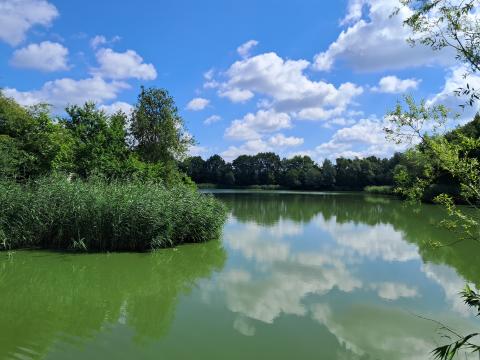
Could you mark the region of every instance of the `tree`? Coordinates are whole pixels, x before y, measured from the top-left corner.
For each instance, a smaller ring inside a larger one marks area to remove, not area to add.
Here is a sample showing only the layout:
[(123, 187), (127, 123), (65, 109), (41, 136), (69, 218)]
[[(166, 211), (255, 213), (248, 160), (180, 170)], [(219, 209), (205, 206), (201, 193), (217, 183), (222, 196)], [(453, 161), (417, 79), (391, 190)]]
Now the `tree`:
[(100, 109), (92, 102), (88, 102), (81, 106), (74, 105), (66, 108), (68, 118), (62, 119), (62, 124), (70, 133), (73, 139), (73, 162), (72, 171), (81, 177), (86, 178), (94, 174), (104, 175), (109, 178), (116, 177), (122, 177), (124, 169), (123, 167), (129, 155), (126, 139), (127, 134), (125, 129), (126, 119), (126, 115), (120, 112), (110, 116)]
[[(406, 97), (404, 103), (398, 103), (396, 108), (389, 114), (391, 125), (386, 128), (387, 134), (396, 143), (417, 141), (421, 144), (412, 152), (421, 161), (414, 164), (420, 169), (420, 175), (411, 176), (405, 168), (397, 168), (396, 177), (401, 183), (400, 192), (414, 200), (421, 198), (442, 173), (458, 182), (460, 190), (460, 198), (472, 206), (467, 212), (455, 206), (454, 200), (450, 194), (442, 193), (436, 197), (436, 201), (444, 205), (450, 216), (441, 222), (448, 228), (456, 232), (460, 240), (468, 239), (480, 242), (480, 175), (480, 163), (477, 156), (480, 149), (480, 139), (458, 132), (453, 141), (441, 131), (453, 116), (451, 110), (443, 106), (428, 107), (424, 101), (417, 103), (410, 97)], [(477, 13), (480, 0), (451, 1), (447, 0), (400, 0), (401, 5), (413, 10), (412, 15), (404, 23), (412, 29), (414, 35), (410, 41), (414, 45), (419, 43), (430, 47), (435, 50), (447, 48), (454, 51), (459, 62), (468, 67), (464, 75), (468, 82), (469, 74), (480, 72), (480, 24)], [(474, 352), (480, 352), (480, 347), (470, 340), (480, 334), (476, 333), (465, 336), (451, 332), (458, 340), (433, 350), (437, 359), (451, 359), (462, 349), (468, 349)], [(458, 89), (454, 92), (459, 96), (468, 96), (466, 104), (473, 105), (479, 98), (478, 91), (467, 83), (466, 87)], [(465, 302), (469, 305), (475, 307), (480, 315), (480, 295), (468, 288), (463, 293)], [(427, 132), (425, 128), (434, 129)]]
[(257, 184), (262, 185), (271, 185), (276, 184), (280, 173), (281, 167), (281, 161), (279, 156), (271, 152), (265, 153), (259, 153), (253, 158), (254, 166), (256, 174)]
[(294, 168), (290, 168), (285, 171), (282, 177), (282, 185), (291, 188), (295, 189), (302, 188), (301, 171), (298, 169)]
[(209, 182), (214, 184), (223, 185), (249, 186), (254, 185), (279, 185), (289, 188), (311, 190), (323, 189), (330, 190), (338, 186), (345, 190), (360, 190), (369, 185), (393, 185), (393, 171), (401, 157), (398, 153), (391, 159), (380, 159), (373, 156), (363, 159), (354, 159), (338, 158), (336, 166), (329, 160), (325, 160), (321, 168), (309, 156), (295, 156), (289, 159), (281, 159), (276, 153), (268, 152), (254, 155), (242, 155), (236, 158), (232, 163), (228, 163), (218, 155), (214, 155), (205, 161), (200, 157), (190, 157), (179, 163), (181, 169), (185, 172), (197, 183)]
[(130, 129), (134, 139), (134, 147), (139, 154), (142, 160), (153, 163), (156, 162), (172, 162), (176, 160), (181, 159), (185, 156), (190, 145), (194, 143), (193, 138), (187, 134), (184, 128), (184, 121), (179, 115), (173, 99), (165, 89), (150, 88), (146, 89), (142, 86), (137, 102), (131, 116), (131, 125)]
[(181, 169), (189, 176), (190, 176), (195, 183), (205, 183), (207, 180), (207, 176), (205, 168), (205, 161), (199, 156), (193, 156), (195, 157), (190, 157), (186, 159), (181, 164)]
[(357, 158), (353, 160), (341, 157), (343, 158), (337, 158), (335, 167), (337, 176), (336, 179), (336, 186), (346, 189), (362, 189), (364, 185), (359, 183), (360, 164), (360, 160)]
[(332, 189), (336, 184), (336, 171), (335, 167), (331, 161), (327, 159), (325, 159), (322, 165), (321, 171), (322, 173), (321, 177), (320, 184), (323, 189)]
[(232, 164), (228, 163), (227, 163), (224, 168), (223, 177), (223, 184), (229, 186), (235, 185), (236, 180), (235, 177)]
[(206, 179), (207, 182), (215, 184), (223, 184), (224, 172), (226, 163), (220, 156), (216, 154), (207, 159), (205, 163)]
[[(480, 24), (476, 12), (480, 5), (480, 0), (464, 0), (460, 1), (442, 0), (400, 0), (401, 6), (413, 9), (412, 15), (405, 20), (405, 24), (411, 28), (414, 34), (409, 40), (412, 45), (419, 44), (428, 46), (434, 50), (440, 50), (447, 48), (454, 50), (457, 60), (468, 67), (466, 75), (480, 71)], [(479, 92), (475, 89), (468, 86), (457, 90), (457, 95), (467, 95), (469, 98), (468, 103), (471, 105), (480, 98)], [(395, 13), (398, 13), (400, 8), (398, 8)]]
[[(73, 105), (66, 108), (66, 116), (54, 120), (49, 111), (49, 106), (41, 104), (27, 107), (21, 106), (12, 99), (5, 97), (0, 91), (0, 177), (23, 181), (57, 172), (85, 178), (96, 175), (109, 179), (137, 179), (162, 182), (165, 186), (180, 183), (191, 184), (191, 180), (179, 172), (177, 165), (172, 156), (165, 156), (163, 161), (145, 162), (136, 146), (131, 147), (127, 130), (128, 117), (121, 111), (110, 116), (97, 107), (95, 103), (88, 102), (83, 105)], [(173, 124), (176, 134), (181, 138), (178, 122)], [(146, 92), (141, 101), (148, 102)], [(192, 142), (188, 137), (184, 142)], [(163, 123), (158, 129), (163, 129)]]
[[(290, 159), (282, 159), (282, 165), (283, 171), (281, 183), (282, 185), (293, 188), (309, 188), (307, 184), (307, 173), (311, 172), (309, 182), (312, 180), (313, 170), (318, 168), (313, 160), (308, 156), (295, 156)], [(318, 182), (319, 177), (315, 176)]]
[(232, 163), (233, 168), (233, 172), (237, 185), (244, 186), (250, 185), (257, 184), (255, 169), (255, 165), (254, 158), (248, 155), (242, 155), (234, 159)]
[(316, 166), (309, 168), (306, 172), (304, 176), (304, 184), (305, 188), (312, 190), (317, 189), (319, 188), (322, 180), (322, 173), (320, 169)]
[(30, 107), (22, 107), (12, 99), (5, 97), (0, 91), (0, 154), (2, 158), (0, 162), (0, 176), (14, 178), (18, 180), (23, 180), (47, 174), (53, 170), (55, 164), (68, 142), (66, 135), (58, 124), (55, 124), (49, 114), (49, 108), (45, 105), (38, 105)]

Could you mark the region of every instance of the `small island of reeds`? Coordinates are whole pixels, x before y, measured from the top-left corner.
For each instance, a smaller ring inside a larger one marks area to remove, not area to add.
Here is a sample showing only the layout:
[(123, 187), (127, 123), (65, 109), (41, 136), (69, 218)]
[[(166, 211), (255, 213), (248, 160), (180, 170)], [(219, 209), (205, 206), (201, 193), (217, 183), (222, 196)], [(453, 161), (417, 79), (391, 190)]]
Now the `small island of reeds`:
[(69, 180), (64, 177), (57, 176), (43, 179), (26, 184), (19, 184), (12, 182), (0, 181), (0, 248), (6, 249), (29, 248), (42, 248), (85, 251), (141, 251), (174, 246), (184, 243), (204, 242), (218, 237), (225, 219), (225, 212), (223, 206), (211, 196), (205, 195), (187, 186), (175, 186), (168, 189), (153, 183), (131, 182), (107, 182), (100, 180)]
[(109, 115), (91, 102), (81, 106), (69, 106), (61, 116), (53, 116), (48, 105), (25, 107), (0, 94), (0, 250), (36, 248), (83, 251), (145, 251), (188, 243), (203, 242), (218, 238), (226, 217), (225, 207), (212, 196), (200, 193), (190, 178), (178, 169), (178, 159), (184, 157), (193, 141), (186, 131), (172, 99), (165, 89), (142, 89), (131, 115), (120, 111)]

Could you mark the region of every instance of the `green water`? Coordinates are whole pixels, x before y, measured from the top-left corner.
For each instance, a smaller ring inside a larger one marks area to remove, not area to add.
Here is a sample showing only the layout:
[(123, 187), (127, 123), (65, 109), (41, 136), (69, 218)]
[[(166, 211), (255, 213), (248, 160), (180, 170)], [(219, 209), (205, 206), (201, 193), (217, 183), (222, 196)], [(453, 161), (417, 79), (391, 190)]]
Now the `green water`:
[(410, 359), (429, 359), (429, 353), (442, 338), (437, 325), (419, 316), (442, 321), (460, 331), (467, 332), (480, 327), (473, 314), (463, 304), (458, 295), (466, 281), (480, 287), (480, 247), (469, 242), (435, 250), (428, 244), (434, 241), (447, 244), (456, 239), (433, 224), (443, 216), (440, 208), (426, 205), (411, 209), (395, 199), (352, 194), (222, 192), (214, 193), (229, 207), (231, 213), (221, 241), (143, 254), (96, 254), (80, 255), (39, 251), (18, 251), (13, 254), (0, 253), (0, 359)]

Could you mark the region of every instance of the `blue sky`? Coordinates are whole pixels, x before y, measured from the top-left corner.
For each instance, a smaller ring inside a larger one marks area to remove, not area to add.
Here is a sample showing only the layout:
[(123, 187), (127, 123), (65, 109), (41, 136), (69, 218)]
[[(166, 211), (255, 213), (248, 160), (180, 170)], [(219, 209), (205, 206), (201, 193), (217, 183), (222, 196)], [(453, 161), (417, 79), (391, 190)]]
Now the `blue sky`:
[[(284, 156), (308, 154), (318, 161), (339, 156), (390, 156), (394, 151), (404, 149), (386, 141), (382, 132), (384, 115), (405, 92), (432, 104), (443, 103), (458, 108), (452, 91), (463, 84), (464, 69), (456, 65), (450, 53), (433, 51), (421, 47), (411, 48), (405, 41), (410, 34), (401, 22), (410, 12), (404, 8), (396, 18), (389, 17), (399, 0), (348, 0), (330, 2), (314, 0), (278, 1), (269, 0), (225, 1), (216, 0), (196, 1), (192, 0), (120, 2), (116, 1), (0, 0), (0, 84), (5, 94), (26, 105), (41, 101), (51, 103), (58, 114), (66, 104), (94, 100), (107, 111), (122, 109), (128, 112), (135, 100), (141, 85), (167, 88), (175, 99), (189, 131), (198, 143), (190, 152), (207, 157), (217, 152), (229, 160), (241, 154), (274, 151)], [(463, 118), (469, 118), (475, 109), (471, 109)], [(480, 84), (479, 78), (472, 78), (471, 82)]]

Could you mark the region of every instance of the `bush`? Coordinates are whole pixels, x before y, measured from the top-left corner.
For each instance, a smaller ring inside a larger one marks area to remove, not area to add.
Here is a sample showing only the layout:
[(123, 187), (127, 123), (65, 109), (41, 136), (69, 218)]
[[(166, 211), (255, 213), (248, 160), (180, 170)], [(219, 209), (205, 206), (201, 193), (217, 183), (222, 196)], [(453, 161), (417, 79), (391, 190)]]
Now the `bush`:
[(152, 183), (129, 182), (113, 182), (107, 183), (101, 180), (91, 180), (86, 182), (79, 180), (70, 181), (64, 177), (50, 177), (23, 185), (8, 181), (0, 182), (0, 249), (8, 249), (34, 247), (68, 250), (93, 251), (140, 251), (173, 246), (184, 243), (204, 242), (219, 236), (226, 217), (224, 206), (210, 195), (201, 194), (187, 186), (180, 185), (169, 189)]
[(394, 190), (392, 186), (388, 186), (384, 185), (386, 186), (366, 186), (364, 189), (365, 192), (372, 194), (392, 195), (394, 194)]

